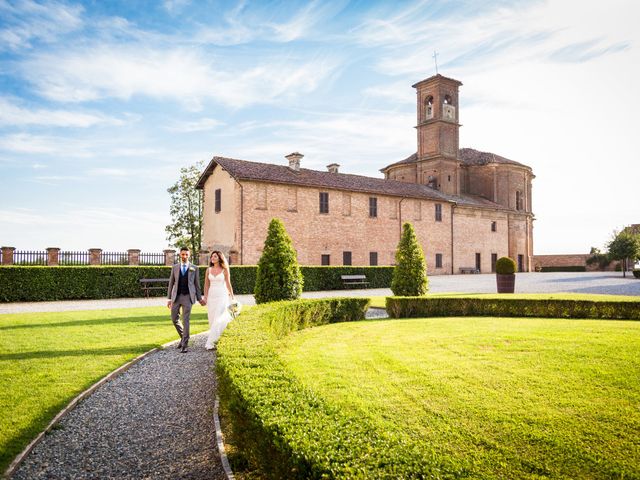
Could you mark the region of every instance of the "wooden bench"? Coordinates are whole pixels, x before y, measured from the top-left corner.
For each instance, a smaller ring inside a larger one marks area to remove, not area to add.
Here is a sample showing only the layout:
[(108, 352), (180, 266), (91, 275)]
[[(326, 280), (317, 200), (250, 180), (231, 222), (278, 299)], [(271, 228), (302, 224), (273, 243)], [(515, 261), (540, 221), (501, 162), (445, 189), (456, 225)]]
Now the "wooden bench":
[(341, 279), (343, 283), (343, 286), (360, 285), (367, 285), (370, 283), (366, 279), (366, 275), (360, 274), (362, 275), (341, 275)]
[(459, 270), (461, 274), (479, 274), (480, 272), (480, 270), (474, 267), (460, 267)]
[(160, 290), (162, 289), (166, 291), (168, 287), (169, 278), (143, 278), (139, 280), (142, 288), (145, 294), (145, 297), (148, 298), (151, 290)]

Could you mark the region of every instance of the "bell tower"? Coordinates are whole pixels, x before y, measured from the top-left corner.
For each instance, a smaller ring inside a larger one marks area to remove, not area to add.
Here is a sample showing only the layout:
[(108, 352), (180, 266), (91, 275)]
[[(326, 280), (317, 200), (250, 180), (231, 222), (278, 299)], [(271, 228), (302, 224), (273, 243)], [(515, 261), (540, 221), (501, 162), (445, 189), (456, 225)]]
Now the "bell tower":
[(417, 94), (417, 177), (418, 183), (428, 185), (445, 193), (459, 194), (461, 190), (461, 171), (459, 157), (459, 100), (458, 90), (462, 83), (456, 80), (437, 74), (413, 85)]

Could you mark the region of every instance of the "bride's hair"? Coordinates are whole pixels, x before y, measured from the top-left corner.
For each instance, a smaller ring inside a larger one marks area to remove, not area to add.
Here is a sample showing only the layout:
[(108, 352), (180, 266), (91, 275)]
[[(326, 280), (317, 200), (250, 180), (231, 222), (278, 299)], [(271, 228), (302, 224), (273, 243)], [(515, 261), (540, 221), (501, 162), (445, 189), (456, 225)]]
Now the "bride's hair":
[(210, 260), (209, 267), (214, 266), (214, 264), (211, 258), (213, 254), (217, 254), (219, 259), (220, 266), (224, 269), (228, 268), (227, 267), (227, 263), (224, 255), (221, 251), (217, 250), (213, 250), (210, 256)]

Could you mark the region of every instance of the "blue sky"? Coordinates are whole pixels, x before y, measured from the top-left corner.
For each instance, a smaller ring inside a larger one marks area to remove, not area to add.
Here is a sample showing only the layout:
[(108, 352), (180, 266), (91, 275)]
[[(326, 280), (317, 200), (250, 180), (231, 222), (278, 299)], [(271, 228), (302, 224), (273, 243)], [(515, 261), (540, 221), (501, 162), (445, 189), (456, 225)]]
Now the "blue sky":
[(323, 170), (328, 163), (339, 162), (342, 172), (380, 176), (379, 169), (416, 151), (414, 84), (436, 73), (432, 53), (437, 49), (439, 73), (462, 81), (460, 146), (492, 152), (531, 166), (534, 171), (534, 253), (587, 253), (590, 246), (603, 247), (613, 229), (640, 222), (638, 133), (640, 105), (639, 3), (632, 1), (397, 1), (232, 2), (228, 1), (0, 1), (0, 213), (0, 244), (24, 249), (43, 248), (124, 250), (131, 247), (156, 252), (167, 246), (163, 227), (169, 222), (167, 189), (177, 178), (180, 168), (219, 155), (285, 165), (284, 155), (297, 150), (305, 154), (301, 166)]

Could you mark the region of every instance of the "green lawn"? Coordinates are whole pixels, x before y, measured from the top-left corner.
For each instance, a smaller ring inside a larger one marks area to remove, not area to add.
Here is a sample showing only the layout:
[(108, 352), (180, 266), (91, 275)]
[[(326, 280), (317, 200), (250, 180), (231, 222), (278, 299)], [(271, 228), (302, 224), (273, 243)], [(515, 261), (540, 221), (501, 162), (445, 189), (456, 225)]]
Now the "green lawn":
[[(0, 472), (4, 471), (12, 460), (50, 421), (53, 417), (77, 395), (110, 372), (146, 351), (172, 340), (177, 340), (177, 334), (170, 319), (170, 311), (165, 307), (104, 310), (52, 313), (12, 314), (0, 315)], [(207, 330), (206, 309), (196, 306), (192, 315), (192, 334)]]
[[(475, 294), (469, 293), (427, 293), (426, 298), (454, 297), (476, 298), (503, 299), (507, 298), (520, 299), (543, 299), (574, 300), (607, 301), (627, 302), (640, 301), (640, 296), (615, 295), (593, 294), (561, 293), (531, 294), (504, 294), (490, 293), (492, 294), (480, 293)], [(371, 298), (371, 307), (385, 308), (385, 296), (376, 296)]]
[(343, 323), (303, 330), (284, 337), (280, 352), (282, 360), (306, 386), (318, 395), (356, 417), (367, 417), (380, 429), (388, 430), (405, 442), (407, 449), (422, 452), (424, 460), (441, 469), (443, 476), (466, 476), (475, 478), (640, 478), (640, 322), (620, 321), (496, 318), (439, 318)]

